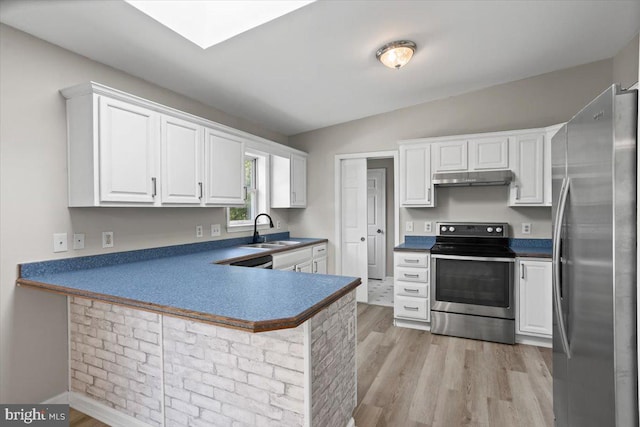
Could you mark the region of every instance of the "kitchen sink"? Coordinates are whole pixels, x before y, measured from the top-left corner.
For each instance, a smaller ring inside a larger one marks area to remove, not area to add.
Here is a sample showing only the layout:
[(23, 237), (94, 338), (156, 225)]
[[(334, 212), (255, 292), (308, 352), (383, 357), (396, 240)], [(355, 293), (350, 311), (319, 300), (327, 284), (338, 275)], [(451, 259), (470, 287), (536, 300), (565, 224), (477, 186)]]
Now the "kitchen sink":
[(281, 245), (285, 246), (294, 245), (300, 244), (301, 242), (289, 240), (284, 240), (286, 241), (278, 241), (268, 242), (268, 243)]
[(252, 244), (242, 245), (243, 247), (258, 248), (270, 249), (281, 248), (287, 245), (280, 244), (273, 242), (270, 243), (260, 243)]

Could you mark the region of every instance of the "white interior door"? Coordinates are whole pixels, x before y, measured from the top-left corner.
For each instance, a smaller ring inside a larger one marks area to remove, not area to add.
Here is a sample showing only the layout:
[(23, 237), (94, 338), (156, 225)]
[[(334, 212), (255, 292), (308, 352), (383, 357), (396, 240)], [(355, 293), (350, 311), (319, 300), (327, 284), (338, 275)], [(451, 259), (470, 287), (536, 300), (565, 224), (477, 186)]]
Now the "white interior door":
[(341, 275), (360, 277), (363, 284), (357, 288), (356, 297), (358, 301), (367, 302), (368, 298), (367, 280), (368, 278), (367, 263), (367, 164), (365, 157), (357, 159), (344, 159), (340, 161), (341, 175)]
[(386, 237), (386, 210), (385, 181), (386, 173), (385, 169), (369, 169), (367, 172), (367, 248), (368, 270), (368, 277), (374, 279), (383, 279), (386, 274)]

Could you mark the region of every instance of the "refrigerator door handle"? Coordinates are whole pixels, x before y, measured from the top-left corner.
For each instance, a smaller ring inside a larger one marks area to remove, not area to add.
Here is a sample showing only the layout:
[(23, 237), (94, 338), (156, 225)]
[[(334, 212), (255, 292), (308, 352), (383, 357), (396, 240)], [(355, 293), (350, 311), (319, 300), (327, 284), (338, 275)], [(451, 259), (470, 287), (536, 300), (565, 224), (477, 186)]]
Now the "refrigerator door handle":
[(552, 257), (553, 275), (554, 303), (558, 321), (558, 328), (560, 331), (561, 342), (565, 353), (569, 360), (571, 357), (567, 333), (565, 325), (561, 302), (560, 283), (561, 282), (560, 243), (562, 226), (564, 219), (566, 204), (570, 186), (570, 179), (566, 177), (563, 181), (559, 198), (559, 204), (555, 220), (555, 224), (553, 240), (553, 253)]

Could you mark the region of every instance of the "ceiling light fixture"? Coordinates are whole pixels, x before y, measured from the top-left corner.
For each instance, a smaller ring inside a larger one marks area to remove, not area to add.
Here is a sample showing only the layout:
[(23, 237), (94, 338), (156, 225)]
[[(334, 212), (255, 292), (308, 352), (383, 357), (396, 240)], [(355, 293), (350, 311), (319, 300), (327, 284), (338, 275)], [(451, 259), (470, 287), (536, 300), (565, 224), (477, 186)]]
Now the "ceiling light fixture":
[(381, 63), (390, 68), (399, 69), (408, 63), (412, 57), (417, 47), (414, 42), (407, 40), (400, 40), (386, 44), (376, 51), (376, 57)]

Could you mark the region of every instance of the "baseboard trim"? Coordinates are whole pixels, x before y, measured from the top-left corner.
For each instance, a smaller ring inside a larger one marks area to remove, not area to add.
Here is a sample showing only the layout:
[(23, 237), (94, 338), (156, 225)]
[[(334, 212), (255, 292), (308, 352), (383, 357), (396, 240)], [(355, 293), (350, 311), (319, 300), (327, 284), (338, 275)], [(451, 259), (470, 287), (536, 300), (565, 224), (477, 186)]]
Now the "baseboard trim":
[(45, 405), (52, 404), (50, 405), (57, 404), (69, 404), (69, 393), (65, 391), (42, 402), (40, 403)]
[(394, 320), (394, 326), (398, 327), (402, 327), (420, 330), (426, 331), (430, 331), (430, 323), (408, 320), (396, 318)]
[(352, 417), (349, 421), (346, 427), (356, 427), (354, 418)]
[(520, 335), (516, 335), (516, 343), (521, 344), (536, 346), (542, 347), (551, 348), (553, 343), (551, 338), (547, 338), (531, 336)]
[(139, 420), (131, 416), (118, 411), (102, 403), (81, 394), (74, 392), (69, 392), (69, 403), (71, 407), (93, 418), (113, 427), (150, 427), (150, 425)]

